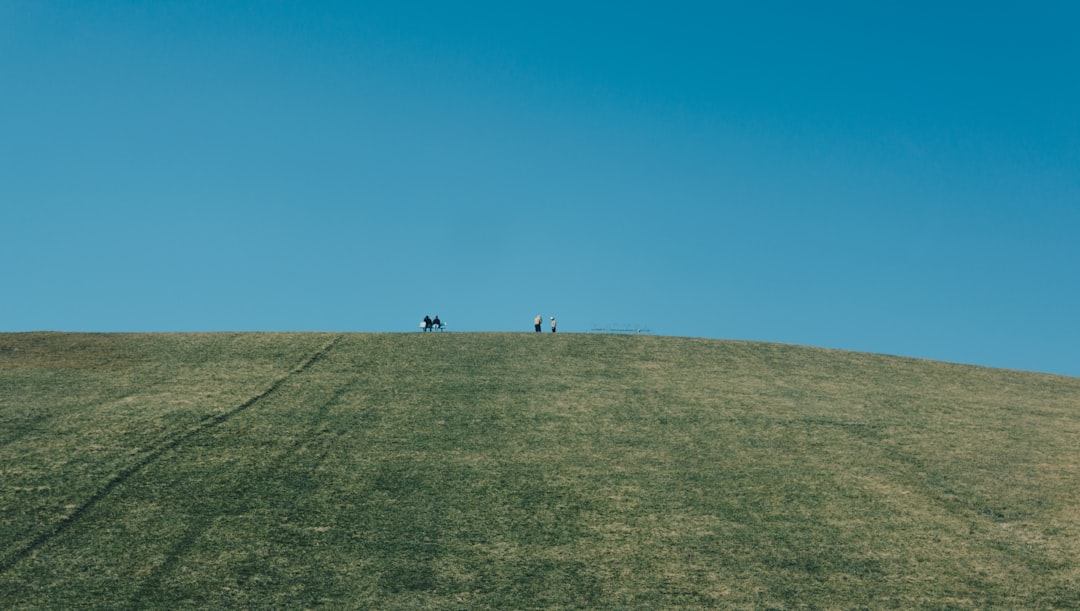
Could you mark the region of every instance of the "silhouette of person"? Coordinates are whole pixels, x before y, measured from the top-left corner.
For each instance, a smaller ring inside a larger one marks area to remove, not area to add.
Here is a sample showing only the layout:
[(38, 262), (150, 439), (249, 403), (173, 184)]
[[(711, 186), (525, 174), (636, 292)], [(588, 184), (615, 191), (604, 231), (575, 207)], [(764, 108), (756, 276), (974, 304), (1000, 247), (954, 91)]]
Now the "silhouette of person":
[(538, 314), (534, 320), (534, 324), (535, 332), (540, 333), (542, 324), (542, 316)]
[(430, 316), (425, 315), (423, 320), (424, 324), (424, 331), (426, 332), (431, 330), (433, 322)]
[(554, 333), (556, 332), (556, 320), (554, 316), (553, 315), (550, 319), (551, 325), (551, 332)]
[(442, 327), (442, 323), (438, 315), (436, 315), (433, 321), (433, 325), (436, 329), (440, 329), (440, 331)]

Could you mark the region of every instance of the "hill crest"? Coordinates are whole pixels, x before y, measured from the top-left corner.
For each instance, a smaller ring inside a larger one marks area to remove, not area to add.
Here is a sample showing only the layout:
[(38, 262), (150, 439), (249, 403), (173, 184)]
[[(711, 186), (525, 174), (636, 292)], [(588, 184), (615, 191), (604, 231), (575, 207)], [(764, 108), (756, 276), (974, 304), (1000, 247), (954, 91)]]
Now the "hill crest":
[(7, 606), (362, 606), (506, 608), (657, 608), (829, 606), (1070, 607), (1080, 605), (1074, 585), (1080, 577), (1080, 461), (1074, 446), (1080, 427), (1080, 379), (788, 345), (647, 336), (476, 334), (217, 333), (213, 334), (0, 334), (0, 465), (6, 486), (0, 493), (0, 601)]

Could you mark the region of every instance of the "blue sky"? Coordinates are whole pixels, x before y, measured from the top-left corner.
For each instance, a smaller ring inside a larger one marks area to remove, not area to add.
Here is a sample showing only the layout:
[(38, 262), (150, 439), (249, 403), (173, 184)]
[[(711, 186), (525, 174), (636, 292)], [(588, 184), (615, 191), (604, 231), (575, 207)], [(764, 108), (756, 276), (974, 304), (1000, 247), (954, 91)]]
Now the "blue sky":
[(1080, 376), (1080, 36), (1080, 5), (1070, 2), (685, 2), (409, 3), (237, 1), (156, 2), (0, 0), (0, 205), (2, 212), (0, 330), (123, 331), (283, 330), (412, 331), (424, 314), (437, 314), (458, 331), (528, 331), (536, 314), (557, 316), (565, 333), (623, 324), (646, 326), (655, 334), (774, 341)]

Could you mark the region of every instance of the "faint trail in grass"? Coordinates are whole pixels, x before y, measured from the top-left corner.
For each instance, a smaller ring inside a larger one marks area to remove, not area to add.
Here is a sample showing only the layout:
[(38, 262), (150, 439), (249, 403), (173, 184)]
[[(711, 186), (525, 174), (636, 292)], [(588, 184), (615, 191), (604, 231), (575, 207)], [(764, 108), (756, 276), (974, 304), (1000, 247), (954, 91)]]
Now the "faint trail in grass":
[(289, 380), (303, 373), (327, 355), (344, 337), (339, 335), (318, 351), (303, 361), (286, 374), (276, 380), (262, 392), (252, 397), (230, 410), (219, 414), (205, 416), (194, 428), (163, 439), (160, 444), (144, 453), (138, 460), (112, 477), (95, 493), (70, 513), (51, 526), (47, 527), (26, 544), (0, 560), (0, 574), (3, 574), (69, 528), (87, 512), (119, 486), (128, 480), (134, 475), (155, 462), (163, 455), (193, 437), (211, 430), (251, 407), (276, 391)]
[[(310, 420), (307, 425), (305, 434), (298, 437), (294, 443), (279, 454), (263, 469), (263, 476), (252, 479), (262, 481), (277, 474), (280, 478), (282, 470), (291, 465), (305, 476), (301, 481), (306, 481), (325, 460), (330, 451), (331, 440), (326, 439), (325, 423), (331, 407), (340, 404), (342, 396), (358, 382), (355, 377), (334, 390), (316, 409), (310, 411)], [(163, 584), (165, 579), (176, 570), (186, 556), (191, 552), (202, 537), (213, 525), (215, 517), (205, 517), (189, 524), (184, 534), (166, 555), (165, 561), (146, 579), (137, 596), (132, 599), (136, 605), (143, 605), (147, 601), (168, 600), (168, 590)], [(296, 457), (306, 447), (316, 447), (315, 455), (299, 463)], [(243, 513), (246, 509), (236, 510)]]
[(40, 414), (29, 418), (15, 424), (9, 424), (5, 425), (5, 429), (0, 436), (0, 449), (23, 438), (27, 435), (39, 429), (42, 423), (50, 419), (51, 415)]

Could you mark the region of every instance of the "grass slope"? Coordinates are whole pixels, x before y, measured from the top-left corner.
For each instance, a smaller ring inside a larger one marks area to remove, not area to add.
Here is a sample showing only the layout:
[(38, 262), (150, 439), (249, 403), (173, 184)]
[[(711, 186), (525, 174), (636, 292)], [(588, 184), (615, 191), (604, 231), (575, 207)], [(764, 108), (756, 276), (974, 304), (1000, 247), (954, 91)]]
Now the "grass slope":
[(1079, 608), (1080, 598), (1080, 379), (782, 345), (640, 336), (501, 334), (227, 334), (86, 335), (0, 333), (0, 606), (7, 608), (197, 608), (202, 607), (516, 609), (539, 608)]

